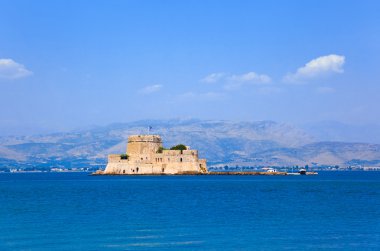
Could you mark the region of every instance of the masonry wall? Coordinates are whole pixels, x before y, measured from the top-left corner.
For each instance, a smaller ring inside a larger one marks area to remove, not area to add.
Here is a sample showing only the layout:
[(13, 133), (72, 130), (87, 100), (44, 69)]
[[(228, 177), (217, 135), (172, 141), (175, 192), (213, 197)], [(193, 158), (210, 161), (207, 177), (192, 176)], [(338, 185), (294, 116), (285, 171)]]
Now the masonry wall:
[(157, 153), (157, 150), (163, 145), (160, 136), (156, 135), (135, 135), (128, 138), (127, 153), (129, 156), (128, 160), (121, 159), (120, 155), (114, 154), (109, 155), (108, 162), (105, 172), (107, 174), (127, 174), (131, 175), (148, 174), (169, 174), (192, 173), (202, 173), (207, 172), (206, 160), (202, 159), (198, 159), (198, 150), (165, 150), (161, 153)]

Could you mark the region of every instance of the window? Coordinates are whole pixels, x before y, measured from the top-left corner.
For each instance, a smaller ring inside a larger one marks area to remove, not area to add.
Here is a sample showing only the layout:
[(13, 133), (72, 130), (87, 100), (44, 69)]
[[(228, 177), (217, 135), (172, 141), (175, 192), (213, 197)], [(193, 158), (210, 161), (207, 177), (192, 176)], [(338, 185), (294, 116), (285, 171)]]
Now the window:
[(162, 169), (162, 173), (163, 173), (165, 169), (163, 167)]
[(180, 158), (180, 162), (184, 161), (182, 160), (184, 159)]
[(137, 174), (139, 170), (139, 169), (137, 166), (136, 171)]

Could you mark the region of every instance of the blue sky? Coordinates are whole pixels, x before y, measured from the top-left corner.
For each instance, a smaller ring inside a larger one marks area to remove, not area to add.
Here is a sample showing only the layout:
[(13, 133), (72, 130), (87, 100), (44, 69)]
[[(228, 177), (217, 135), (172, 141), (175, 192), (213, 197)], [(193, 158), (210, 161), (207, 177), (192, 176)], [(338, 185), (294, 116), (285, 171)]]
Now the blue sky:
[(330, 120), (353, 124), (380, 124), (380, 1), (162, 1), (34, 1), (0, 0), (0, 129), (4, 131), (27, 132), (51, 131), (145, 119), (192, 118), (238, 120), (271, 120), (287, 122), (295, 124)]

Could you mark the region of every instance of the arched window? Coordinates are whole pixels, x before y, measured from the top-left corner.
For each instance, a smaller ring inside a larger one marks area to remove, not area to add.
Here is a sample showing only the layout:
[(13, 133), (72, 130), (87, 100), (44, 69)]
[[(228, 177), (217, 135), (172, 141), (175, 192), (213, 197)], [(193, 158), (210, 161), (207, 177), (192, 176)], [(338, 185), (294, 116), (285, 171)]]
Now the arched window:
[(180, 162), (184, 161), (182, 160), (184, 159), (180, 158)]

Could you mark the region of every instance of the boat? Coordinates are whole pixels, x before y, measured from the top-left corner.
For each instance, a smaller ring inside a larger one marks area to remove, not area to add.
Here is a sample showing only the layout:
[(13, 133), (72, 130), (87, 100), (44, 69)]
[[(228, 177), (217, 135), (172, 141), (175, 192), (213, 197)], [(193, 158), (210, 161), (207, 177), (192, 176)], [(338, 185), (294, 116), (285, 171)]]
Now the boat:
[(277, 172), (277, 170), (273, 168), (268, 168), (266, 172), (272, 173)]

